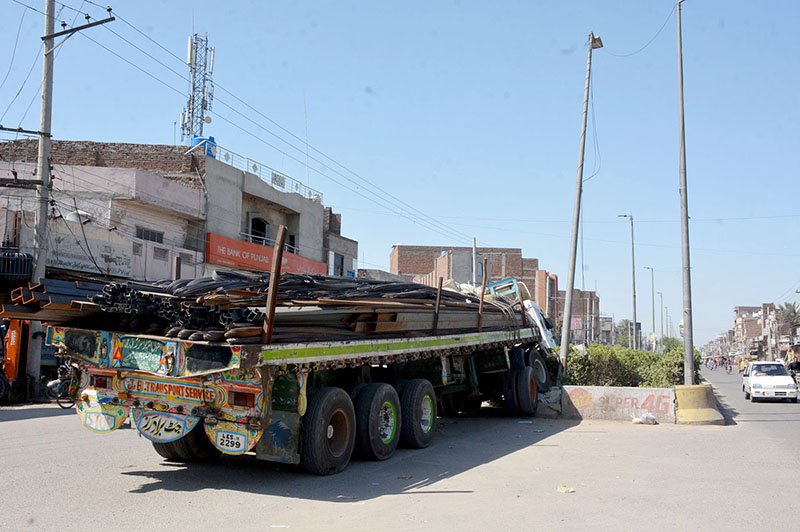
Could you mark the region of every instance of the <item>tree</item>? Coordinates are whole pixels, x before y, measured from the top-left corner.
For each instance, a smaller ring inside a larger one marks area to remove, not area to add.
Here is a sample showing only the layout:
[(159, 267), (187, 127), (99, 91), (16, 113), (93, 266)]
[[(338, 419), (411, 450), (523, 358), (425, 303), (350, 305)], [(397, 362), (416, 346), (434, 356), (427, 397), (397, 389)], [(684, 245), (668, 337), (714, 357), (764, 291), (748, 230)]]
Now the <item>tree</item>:
[(620, 345), (628, 348), (629, 343), (629, 339), (631, 328), (631, 320), (625, 319), (620, 320), (616, 326), (616, 340), (615, 345)]
[(794, 343), (793, 339), (795, 330), (800, 324), (800, 306), (794, 302), (786, 302), (777, 308), (777, 317), (779, 325), (779, 336), (784, 334), (790, 336), (790, 344)]

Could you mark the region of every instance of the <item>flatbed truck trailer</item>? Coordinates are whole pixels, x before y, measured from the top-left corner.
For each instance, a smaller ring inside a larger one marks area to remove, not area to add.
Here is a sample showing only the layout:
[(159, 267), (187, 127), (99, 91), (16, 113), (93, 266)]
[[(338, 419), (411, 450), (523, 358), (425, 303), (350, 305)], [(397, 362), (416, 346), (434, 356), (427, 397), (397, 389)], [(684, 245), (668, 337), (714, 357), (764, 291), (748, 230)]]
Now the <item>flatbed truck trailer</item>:
[(537, 404), (537, 393), (550, 384), (544, 359), (550, 354), (542, 335), (548, 333), (526, 300), (527, 319), (520, 315), (520, 325), (509, 329), (456, 334), (287, 344), (241, 345), (56, 326), (48, 328), (47, 342), (58, 346), (61, 355), (70, 356), (74, 370), (71, 389), (79, 417), (86, 428), (97, 433), (110, 433), (129, 420), (165, 460), (204, 461), (222, 454), (233, 455), (254, 453), (257, 459), (300, 465), (308, 472), (324, 475), (343, 471), (354, 454), (365, 459), (384, 460), (391, 457), (398, 445), (422, 449), (432, 442), (437, 415), (476, 410), (486, 399), (502, 404), (513, 415), (534, 416)]

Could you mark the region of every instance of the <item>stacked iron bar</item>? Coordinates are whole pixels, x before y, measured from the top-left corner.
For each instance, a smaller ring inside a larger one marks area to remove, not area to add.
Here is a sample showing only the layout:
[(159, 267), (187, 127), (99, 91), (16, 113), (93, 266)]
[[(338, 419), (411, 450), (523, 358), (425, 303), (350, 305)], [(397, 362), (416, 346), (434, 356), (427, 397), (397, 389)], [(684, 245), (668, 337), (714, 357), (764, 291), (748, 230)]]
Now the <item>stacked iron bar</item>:
[[(274, 318), (272, 341), (276, 343), (293, 343), (355, 339), (418, 336), (436, 334), (456, 334), (477, 331), (480, 324), (482, 330), (500, 330), (520, 327), (523, 322), (519, 306), (505, 299), (488, 296), (479, 319), (479, 297), (446, 290), (441, 291), (439, 314), (435, 317), (436, 289), (415, 283), (391, 282), (287, 273), (281, 275), (278, 291), (278, 307)], [(238, 344), (260, 343), (266, 314), (266, 295), (269, 284), (269, 274), (257, 276), (216, 271), (212, 277), (150, 283), (127, 281), (94, 286), (79, 299), (68, 303), (75, 313), (72, 317), (58, 315), (53, 321), (66, 326), (84, 322), (86, 314), (100, 315), (109, 326), (120, 332), (152, 334), (189, 340)], [(29, 319), (45, 319), (32, 315)]]
[(80, 281), (72, 281), (49, 279), (40, 279), (38, 283), (30, 283), (26, 286), (17, 287), (10, 292), (7, 303), (0, 306), (0, 318), (7, 318), (28, 319), (46, 322), (59, 323), (72, 321), (81, 314), (82, 303), (88, 303), (87, 298), (95, 294), (103, 288), (103, 283)]

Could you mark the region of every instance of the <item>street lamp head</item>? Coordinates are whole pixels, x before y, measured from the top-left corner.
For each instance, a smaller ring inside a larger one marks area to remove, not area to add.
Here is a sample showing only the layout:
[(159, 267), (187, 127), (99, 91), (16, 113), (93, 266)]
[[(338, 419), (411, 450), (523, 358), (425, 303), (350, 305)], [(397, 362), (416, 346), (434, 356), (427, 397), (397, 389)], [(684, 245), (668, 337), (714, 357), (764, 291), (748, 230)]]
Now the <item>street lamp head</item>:
[(592, 33), (592, 40), (591, 45), (592, 49), (598, 49), (603, 47), (602, 39), (598, 36), (594, 36)]

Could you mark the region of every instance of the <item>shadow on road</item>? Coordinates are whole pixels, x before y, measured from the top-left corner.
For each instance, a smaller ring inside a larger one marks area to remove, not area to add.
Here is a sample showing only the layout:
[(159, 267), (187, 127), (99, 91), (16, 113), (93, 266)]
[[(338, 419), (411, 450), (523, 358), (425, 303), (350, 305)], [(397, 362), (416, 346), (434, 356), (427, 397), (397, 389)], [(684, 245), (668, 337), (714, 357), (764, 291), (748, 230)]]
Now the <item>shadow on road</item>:
[(715, 385), (712, 390), (720, 412), (723, 415), (726, 425), (737, 425), (736, 418), (739, 414), (739, 412), (718, 389)]
[(165, 468), (151, 471), (129, 471), (122, 474), (140, 477), (145, 481), (134, 493), (145, 493), (162, 490), (168, 491), (233, 490), (259, 494), (334, 502), (351, 502), (389, 495), (401, 495), (412, 490), (415, 495), (422, 493), (466, 493), (447, 489), (425, 490), (436, 483), (530, 446), (549, 446), (544, 441), (550, 436), (580, 424), (580, 420), (521, 419), (503, 416), (501, 409), (483, 409), (479, 414), (469, 417), (440, 418), (436, 435), (428, 448), (418, 450), (398, 449), (392, 458), (384, 462), (363, 461), (354, 458), (344, 472), (331, 476), (321, 477), (305, 473), (299, 467), (260, 461), (253, 456), (223, 457), (215, 462), (186, 464), (165, 462)]
[(75, 411), (73, 408), (67, 409), (63, 409), (54, 404), (42, 404), (40, 405), (30, 404), (25, 405), (0, 408), (0, 423), (8, 421), (13, 421), (29, 419), (49, 417), (69, 415), (75, 415)]

